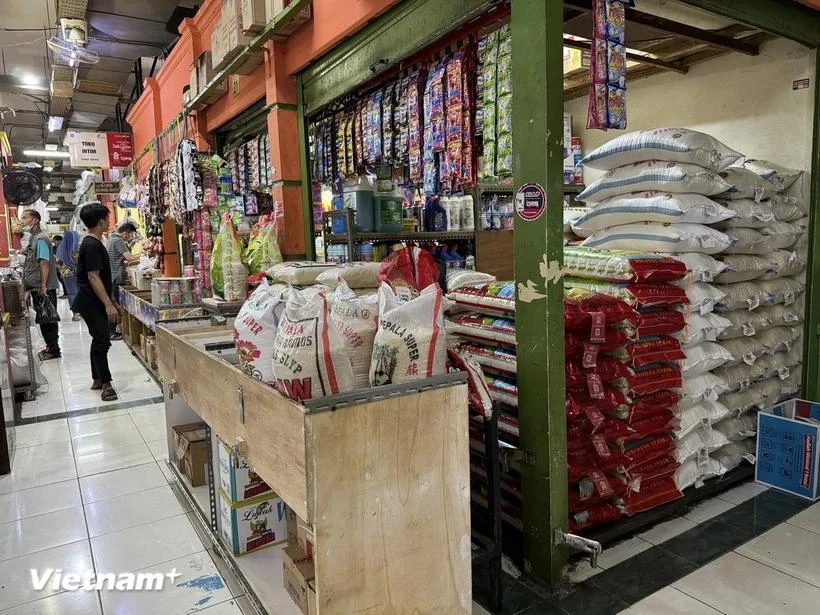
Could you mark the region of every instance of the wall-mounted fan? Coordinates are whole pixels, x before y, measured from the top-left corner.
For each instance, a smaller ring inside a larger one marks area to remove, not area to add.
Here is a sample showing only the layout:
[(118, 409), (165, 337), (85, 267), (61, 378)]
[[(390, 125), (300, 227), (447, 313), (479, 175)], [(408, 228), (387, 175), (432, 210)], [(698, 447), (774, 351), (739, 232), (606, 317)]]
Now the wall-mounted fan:
[(90, 64), (94, 64), (98, 63), (100, 59), (98, 54), (77, 44), (62, 39), (55, 36), (48, 39), (47, 44), (49, 48), (56, 54), (62, 63), (75, 68), (79, 63)]
[(41, 175), (30, 169), (9, 169), (3, 172), (3, 187), (5, 199), (9, 204), (16, 206), (27, 206), (33, 204), (42, 196), (43, 190)]

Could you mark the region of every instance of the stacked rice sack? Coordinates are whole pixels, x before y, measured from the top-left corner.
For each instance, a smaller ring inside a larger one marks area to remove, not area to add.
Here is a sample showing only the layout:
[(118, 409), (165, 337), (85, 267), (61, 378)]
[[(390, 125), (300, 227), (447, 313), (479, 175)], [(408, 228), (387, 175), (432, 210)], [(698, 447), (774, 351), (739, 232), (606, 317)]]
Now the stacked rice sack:
[[(681, 465), (675, 479), (681, 490), (736, 467), (753, 448), (755, 417), (746, 413), (770, 405), (799, 389), (800, 342), (802, 313), (797, 301), (804, 289), (804, 259), (792, 251), (807, 226), (797, 200), (777, 193), (800, 174), (758, 161), (740, 164), (741, 155), (708, 135), (684, 129), (661, 129), (628, 134), (617, 138), (587, 156), (584, 164), (607, 172), (578, 197), (591, 207), (568, 223), (574, 233), (583, 238), (582, 247), (598, 250), (644, 250), (669, 254), (687, 265), (689, 275), (674, 284), (686, 292), (688, 303), (677, 308), (685, 314), (686, 327), (676, 335), (686, 356), (681, 364), (683, 383), (676, 456)], [(776, 177), (779, 170), (783, 175), (780, 185), (766, 178)]]

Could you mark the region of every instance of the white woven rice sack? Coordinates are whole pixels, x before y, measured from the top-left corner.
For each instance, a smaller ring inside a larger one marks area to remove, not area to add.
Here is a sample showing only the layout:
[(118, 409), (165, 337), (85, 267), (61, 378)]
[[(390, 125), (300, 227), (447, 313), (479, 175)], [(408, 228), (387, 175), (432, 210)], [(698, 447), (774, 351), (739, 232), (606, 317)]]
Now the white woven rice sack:
[(749, 388), (751, 384), (765, 377), (766, 373), (766, 367), (763, 363), (765, 356), (751, 365), (743, 363), (736, 365), (719, 367), (713, 373), (724, 380), (730, 388), (730, 392), (740, 391)]
[(754, 229), (744, 228), (732, 228), (725, 231), (730, 240), (732, 246), (726, 251), (731, 254), (748, 254), (757, 255), (768, 254), (776, 249), (772, 244), (769, 237)]
[(725, 169), (743, 156), (709, 135), (685, 128), (659, 128), (652, 130), (638, 131), (622, 135), (608, 142), (587, 155), (583, 160), (583, 164), (593, 169), (606, 170), (648, 160), (659, 160), (691, 163), (714, 170)]
[(631, 193), (652, 191), (712, 195), (723, 193), (732, 187), (713, 171), (691, 164), (656, 161), (649, 161), (613, 169), (597, 180), (579, 195), (578, 199), (585, 202), (598, 202), (617, 196)]
[(724, 435), (730, 442), (734, 442), (741, 441), (756, 435), (757, 431), (757, 416), (750, 414), (738, 417), (728, 418), (715, 425), (714, 428)]
[(803, 217), (807, 214), (802, 207), (798, 205), (797, 201), (794, 197), (790, 197), (778, 195), (769, 200), (773, 212), (777, 220), (783, 222), (790, 222)]
[(339, 281), (343, 280), (350, 289), (371, 288), (378, 287), (378, 275), (380, 267), (380, 263), (372, 262), (351, 262), (339, 265), (327, 270), (322, 271), (316, 278), (316, 283), (325, 285), (333, 289), (339, 285)]
[(721, 201), (725, 206), (735, 212), (735, 216), (721, 223), (721, 227), (732, 228), (760, 228), (776, 220), (774, 212), (769, 204), (771, 201), (758, 202), (752, 199), (743, 198), (735, 200)]
[(677, 489), (682, 491), (691, 487), (699, 488), (702, 487), (705, 481), (711, 478), (722, 476), (726, 471), (718, 461), (708, 456), (706, 459), (691, 458), (685, 462), (676, 470), (674, 478)]
[(264, 279), (245, 302), (235, 320), (233, 328), (234, 340), (240, 367), (246, 374), (270, 386), (275, 386), (275, 380), (271, 362), (278, 325), (286, 305), (285, 294), (289, 288), (285, 285), (270, 285)]
[(590, 209), (586, 207), (565, 207), (563, 210), (563, 218), (564, 224), (563, 231), (565, 235), (571, 235), (575, 234), (572, 225), (576, 220), (589, 213)]
[(351, 363), (356, 389), (369, 388), (369, 373), (375, 335), (378, 328), (378, 319), (379, 301), (377, 295), (372, 295), (360, 297), (348, 287), (344, 280), (339, 280), (331, 307), (331, 318), (338, 331), (342, 334), (347, 344), (346, 351)]
[(794, 370), (787, 379), (781, 381), (781, 392), (778, 400), (784, 400), (798, 395), (802, 389), (802, 370)]
[(704, 462), (703, 456), (719, 449), (730, 442), (728, 438), (720, 432), (715, 430), (695, 430), (683, 438), (678, 441), (678, 447), (674, 454), (679, 462), (683, 463), (688, 460), (700, 456)]
[(798, 237), (807, 231), (795, 223), (777, 222), (773, 222), (768, 225), (760, 229), (761, 234), (766, 238), (768, 243), (775, 249), (785, 250), (793, 247), (797, 241)]
[(720, 341), (752, 336), (773, 326), (766, 314), (763, 313), (765, 308), (761, 308), (751, 311), (745, 308), (720, 313), (720, 315), (726, 318), (731, 324), (718, 337)]
[(573, 220), (570, 226), (577, 236), (586, 237), (595, 232), (614, 226), (638, 222), (683, 223), (712, 224), (732, 219), (736, 216), (734, 211), (704, 196), (696, 194), (678, 194), (655, 192), (641, 192), (617, 196), (598, 203)]
[(755, 451), (756, 453), (756, 440), (753, 438), (746, 438), (746, 439), (730, 443), (712, 454), (712, 458), (720, 464), (726, 473), (736, 468), (745, 460), (753, 464), (756, 462)]
[[(756, 394), (757, 398), (755, 405), (762, 410), (767, 410), (780, 401), (784, 386), (782, 381), (778, 378), (770, 378), (770, 379), (759, 382), (752, 385), (751, 389)], [(797, 370), (794, 374), (799, 376), (803, 370)]]
[(802, 334), (802, 327), (797, 327), (776, 326), (778, 327), (772, 327), (760, 333), (755, 337), (765, 346), (769, 355), (784, 350), (789, 351), (793, 344), (799, 339)]
[(811, 196), (812, 192), (811, 185), (811, 175), (803, 172), (793, 184), (781, 192), (781, 196), (785, 198), (802, 209), (805, 215), (809, 215), (811, 207)]
[(726, 292), (722, 289), (707, 283), (698, 282), (687, 285), (682, 285), (686, 292), (689, 303), (686, 305), (677, 306), (679, 310), (687, 314), (694, 313), (699, 313), (703, 315), (711, 313), (717, 304), (725, 298)]
[(780, 304), (779, 305), (765, 306), (754, 312), (767, 320), (770, 326), (794, 326), (804, 322), (805, 306), (802, 301), (796, 301), (795, 303), (788, 306)]
[(293, 291), (289, 296), (285, 311), (280, 321), (273, 347), (272, 366), (277, 388), (285, 395), (296, 401), (302, 402), (327, 396), (349, 392), (355, 388), (353, 373), (344, 338), (332, 322), (329, 299), (324, 292), (304, 293)]
[(741, 414), (749, 411), (756, 407), (761, 398), (759, 391), (754, 387), (757, 385), (753, 385), (749, 388), (734, 392), (728, 392), (720, 396), (719, 401), (725, 407), (732, 413)]
[(803, 173), (803, 171), (792, 169), (764, 160), (751, 160), (747, 159), (744, 163), (744, 168), (757, 174), (774, 185), (778, 191), (782, 191), (792, 185)]
[(495, 276), (485, 273), (467, 269), (462, 269), (452, 268), (447, 270), (446, 277), (446, 282), (448, 293), (468, 286), (480, 285), (487, 284), (496, 280)]
[(708, 427), (726, 418), (730, 413), (728, 409), (717, 401), (711, 401), (705, 400), (693, 401), (685, 398), (679, 403), (680, 419), (680, 424), (675, 434), (678, 439), (683, 438), (694, 430), (700, 428)]
[(727, 367), (744, 363), (748, 365), (753, 365), (760, 358), (769, 353), (768, 349), (760, 337), (764, 332), (754, 336), (744, 337), (720, 341), (721, 345), (731, 354), (732, 358), (726, 362)]
[(759, 282), (740, 282), (742, 283), (729, 284), (721, 287), (726, 293), (725, 297), (716, 304), (715, 309), (720, 312), (734, 311), (741, 309), (745, 309), (750, 311), (756, 309), (761, 305), (770, 302), (766, 293), (761, 287)]
[(710, 373), (706, 373), (693, 376), (683, 376), (683, 385), (684, 395), (695, 401), (703, 399), (710, 401), (714, 401), (718, 400), (720, 396), (729, 390), (727, 383), (720, 378)]
[(734, 357), (723, 347), (715, 342), (703, 342), (704, 343), (684, 349), (686, 357), (680, 364), (681, 372), (686, 376), (693, 376), (716, 370)]
[(788, 351), (782, 352), (778, 352), (760, 359), (756, 364), (761, 366), (763, 372), (762, 377), (767, 379), (776, 377), (785, 380), (791, 376), (793, 370), (802, 364), (803, 357), (802, 346), (799, 348), (795, 347)]
[(770, 254), (766, 255), (765, 259), (768, 264), (766, 271), (760, 278), (766, 280), (776, 279), (782, 277), (786, 277), (795, 276), (806, 269), (806, 262), (794, 250), (778, 250)]
[(325, 271), (337, 267), (332, 263), (323, 263), (306, 261), (304, 262), (285, 262), (274, 265), (266, 272), (268, 277), (275, 281), (283, 282), (295, 286), (305, 286), (315, 284), (318, 276)]
[(788, 306), (793, 305), (804, 291), (806, 287), (805, 281), (797, 277), (785, 277), (772, 280), (762, 280), (755, 283), (764, 294), (765, 303), (772, 305), (781, 304)]
[(581, 244), (586, 247), (616, 250), (630, 250), (667, 253), (682, 252), (702, 252), (708, 254), (718, 254), (731, 247), (731, 240), (724, 234), (707, 226), (696, 224), (664, 224), (647, 222), (621, 225), (594, 233)]
[(686, 327), (681, 331), (671, 335), (681, 342), (683, 349), (709, 341), (714, 342), (726, 328), (732, 325), (730, 321), (715, 313), (711, 313), (703, 315), (697, 312), (686, 315)]
[(379, 327), (375, 337), (369, 375), (370, 386), (397, 384), (427, 378), (445, 373), (447, 351), (444, 312), (445, 299), (437, 284), (433, 284), (424, 289), (415, 299), (403, 302), (388, 284), (383, 283), (379, 291)]
[(719, 196), (719, 198), (732, 199), (752, 199), (758, 202), (775, 195), (777, 191), (776, 187), (753, 172), (739, 167), (732, 167), (719, 172), (720, 177), (731, 186), (727, 191)]
[(687, 277), (684, 281), (676, 282), (677, 285), (681, 285), (691, 282), (703, 282), (710, 283), (714, 281), (716, 276), (726, 270), (726, 265), (709, 255), (697, 252), (688, 252), (684, 253), (674, 253), (670, 255), (687, 265), (688, 273)]
[(763, 276), (767, 271), (771, 262), (766, 258), (752, 254), (725, 254), (720, 256), (720, 259), (727, 267), (725, 271), (716, 277), (715, 282), (721, 284), (732, 284), (754, 280)]

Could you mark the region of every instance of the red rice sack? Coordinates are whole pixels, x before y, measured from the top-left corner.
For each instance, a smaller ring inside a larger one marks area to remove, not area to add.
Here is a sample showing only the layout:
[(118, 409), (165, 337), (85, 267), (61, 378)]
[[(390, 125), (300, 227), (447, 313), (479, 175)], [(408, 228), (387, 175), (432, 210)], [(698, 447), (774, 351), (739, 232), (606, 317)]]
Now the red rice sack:
[(378, 282), (381, 284), (386, 282), (405, 297), (414, 296), (431, 285), (439, 283), (440, 273), (438, 266), (433, 256), (428, 252), (417, 247), (411, 247), (398, 250), (382, 261), (378, 274)]
[(667, 283), (655, 283), (621, 284), (570, 277), (564, 277), (564, 284), (567, 289), (581, 289), (610, 296), (620, 300), (634, 308), (640, 309), (649, 308), (665, 308), (687, 304), (689, 300), (684, 289)]
[(688, 274), (685, 263), (670, 257), (630, 251), (604, 250), (582, 247), (566, 247), (564, 251), (564, 274), (585, 278), (621, 282), (668, 282), (682, 279)]
[(295, 401), (301, 402), (351, 391), (355, 388), (355, 380), (344, 338), (332, 322), (328, 297), (323, 292), (304, 295), (293, 290), (289, 297), (286, 309), (280, 321), (273, 347), (272, 368), (278, 390)]
[(240, 368), (248, 375), (270, 386), (276, 386), (271, 360), (278, 325), (286, 306), (284, 295), (288, 287), (283, 285), (270, 286), (264, 279), (243, 305), (234, 322), (233, 332)]
[(484, 416), (489, 419), (492, 415), (492, 396), (488, 383), (489, 379), (485, 378), (480, 366), (469, 355), (465, 353), (455, 344), (448, 343), (448, 359), (453, 370), (467, 373), (468, 393), (468, 404), (471, 411)]
[(515, 330), (515, 322), (501, 317), (489, 316), (471, 312), (457, 314), (446, 321), (447, 334), (456, 335), (469, 340), (492, 344), (501, 344), (507, 346), (515, 347), (516, 343)]
[(676, 339), (666, 336), (658, 336), (658, 337), (642, 339), (638, 341), (629, 343), (611, 352), (614, 357), (632, 367), (640, 367), (654, 363), (663, 362), (681, 361), (685, 359), (686, 355), (681, 348), (680, 342)]
[(446, 370), (446, 336), (444, 324), (444, 297), (438, 284), (427, 285), (416, 298), (409, 301), (402, 301), (393, 289), (384, 282), (379, 291), (379, 328), (375, 337), (369, 377), (371, 386), (378, 386), (402, 383), (444, 374)]
[(507, 315), (515, 313), (515, 283), (511, 281), (497, 281), (485, 284), (463, 287), (448, 294), (448, 298), (459, 306), (468, 308), (477, 312)]

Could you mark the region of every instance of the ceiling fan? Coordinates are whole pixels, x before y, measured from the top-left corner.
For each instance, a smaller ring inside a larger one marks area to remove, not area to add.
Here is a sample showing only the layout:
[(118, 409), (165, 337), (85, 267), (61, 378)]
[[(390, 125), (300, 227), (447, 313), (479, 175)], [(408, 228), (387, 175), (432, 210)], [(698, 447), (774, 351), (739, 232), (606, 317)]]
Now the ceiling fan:
[(64, 40), (55, 36), (50, 38), (47, 42), (48, 47), (54, 52), (63, 63), (71, 67), (77, 67), (80, 63), (89, 64), (96, 64), (100, 60), (99, 55), (95, 52), (75, 43)]

